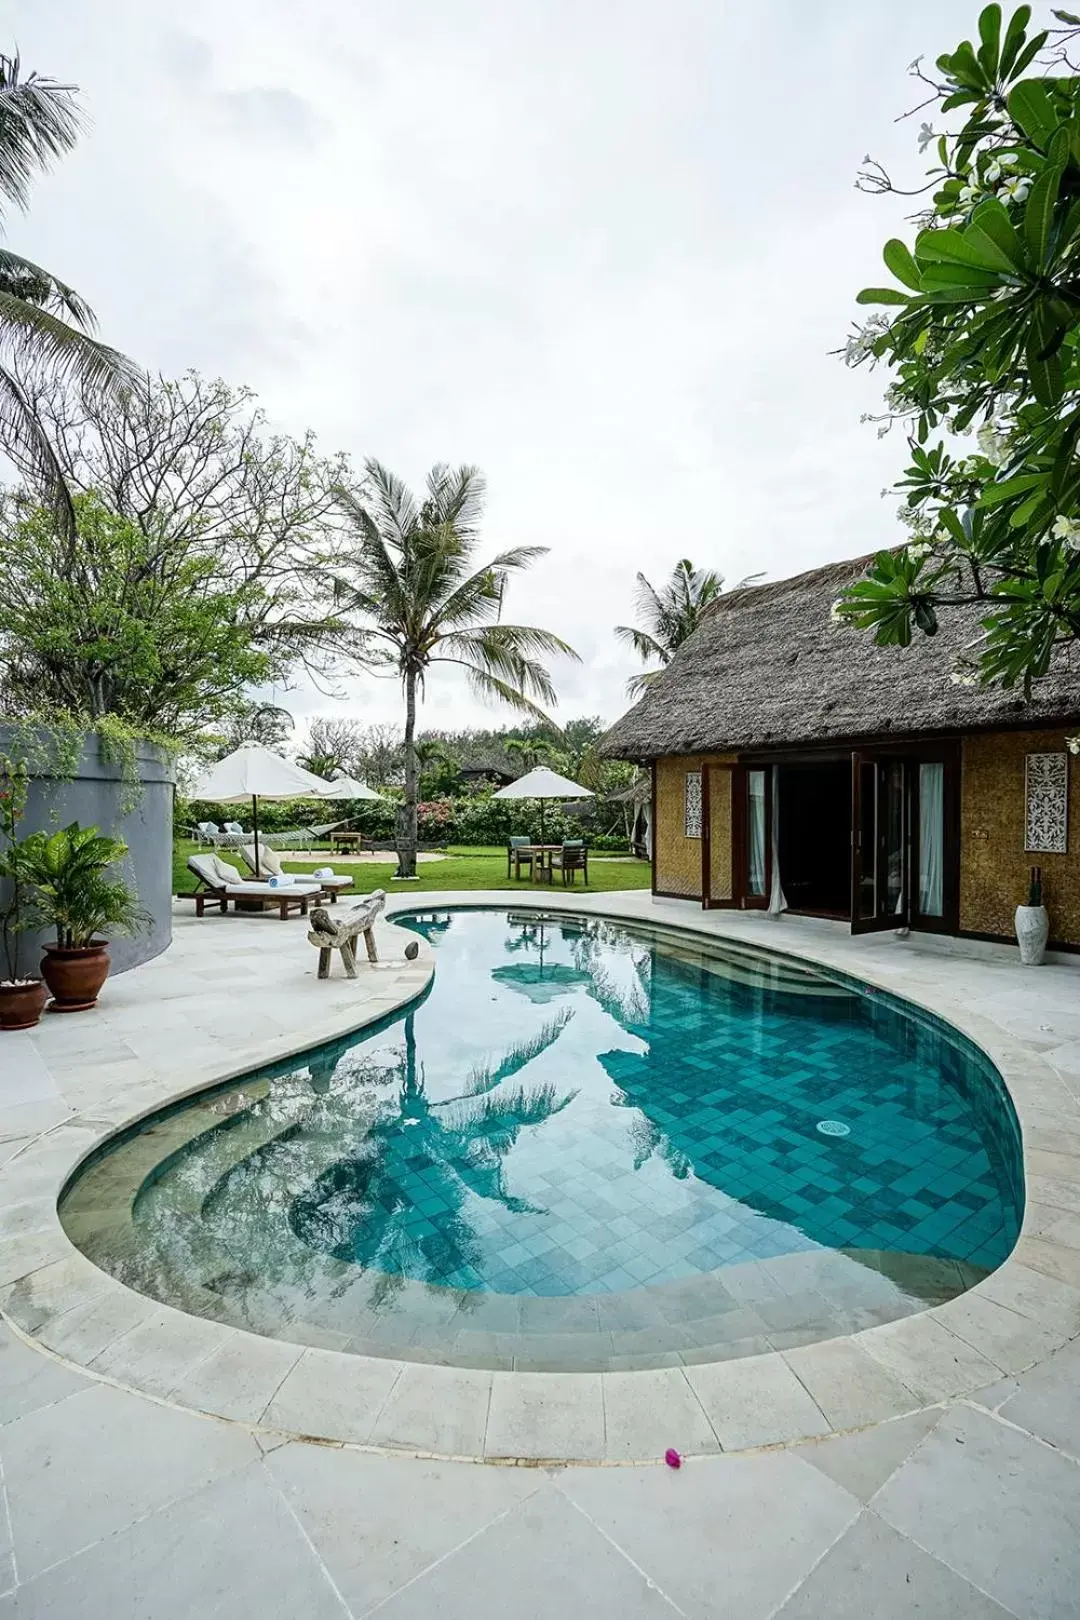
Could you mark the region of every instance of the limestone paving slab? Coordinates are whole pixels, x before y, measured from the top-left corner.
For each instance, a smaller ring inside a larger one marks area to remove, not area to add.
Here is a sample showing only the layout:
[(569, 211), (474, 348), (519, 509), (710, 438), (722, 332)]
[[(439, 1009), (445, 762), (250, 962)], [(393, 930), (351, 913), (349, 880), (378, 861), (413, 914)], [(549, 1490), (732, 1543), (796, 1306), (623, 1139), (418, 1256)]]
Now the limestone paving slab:
[[(607, 1412), (601, 1374), (494, 1371), (482, 1438), (479, 1414), (488, 1380), (470, 1386), (463, 1369), (299, 1347), (261, 1417), (253, 1411), (288, 1351), (251, 1352), (265, 1369), (245, 1386), (241, 1340), (229, 1350), (230, 1327), (165, 1307), (118, 1303), (115, 1284), (56, 1234), (55, 1197), (72, 1171), (110, 1131), (179, 1098), (370, 1023), (422, 993), (433, 968), (428, 947), (409, 965), (400, 951), (406, 936), (389, 921), (378, 926), (382, 962), (356, 981), (315, 981), (313, 953), (300, 931), (265, 928), (263, 919), (228, 919), (232, 950), (220, 967), (206, 965), (207, 921), (178, 915), (173, 950), (111, 983), (98, 1013), (84, 1022), (48, 1020), (12, 1046), (12, 1104), (2, 1112), (23, 1145), (0, 1168), (0, 1308), (18, 1332), (100, 1377), (204, 1412), (350, 1443), (489, 1457), (628, 1461), (655, 1454), (654, 1434), (625, 1385), (615, 1383)], [(782, 1294), (762, 1277), (730, 1288), (729, 1337), (716, 1340), (715, 1359), (661, 1370), (678, 1373), (697, 1405), (685, 1406), (677, 1381), (664, 1386), (684, 1415), (690, 1450), (789, 1443), (895, 1414), (910, 1389), (915, 1406), (960, 1397), (1032, 1363), (1080, 1333), (1080, 1225), (1025, 1233), (1012, 1257), (961, 1299), (884, 1326), (858, 1324), (862, 1330), (805, 1347)], [(1053, 1133), (1076, 1116), (1077, 1098), (1023, 1029), (1053, 1024), (1080, 984), (1076, 965), (1053, 962), (1038, 973), (1018, 969), (1001, 950), (961, 951), (954, 942), (862, 937), (802, 918), (778, 926), (752, 914), (710, 912), (643, 894), (521, 896), (520, 892), (395, 895), (389, 911), (464, 905), (527, 905), (678, 926), (695, 934), (740, 940), (840, 970), (928, 1007), (985, 1047), (1006, 1078), (1025, 1134), (1026, 1164), (1064, 1212), (1080, 1209), (1080, 1157), (1069, 1151), (1080, 1130)], [(834, 1309), (842, 1289), (824, 1256), (817, 1271), (805, 1268)], [(34, 1230), (3, 1237), (4, 1214)], [(184, 1049), (175, 1039), (178, 1019), (196, 1039)], [(862, 1374), (844, 1388), (843, 1357)], [(78, 1087), (78, 1111), (67, 1104), (64, 1082)], [(647, 1377), (634, 1368), (632, 1346), (621, 1378)], [(749, 1312), (754, 1327), (739, 1329), (735, 1306)], [(224, 1017), (229, 1040), (215, 1044), (212, 1032)], [(26, 1124), (36, 1109), (40, 1135)]]

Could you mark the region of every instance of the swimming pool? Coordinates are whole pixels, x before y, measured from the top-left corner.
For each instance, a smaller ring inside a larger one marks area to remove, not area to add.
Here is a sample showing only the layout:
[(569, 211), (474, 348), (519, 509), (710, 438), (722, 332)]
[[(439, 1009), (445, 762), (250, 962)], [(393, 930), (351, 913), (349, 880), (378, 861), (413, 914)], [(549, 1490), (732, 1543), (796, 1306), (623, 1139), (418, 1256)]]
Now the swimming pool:
[(790, 1347), (894, 1318), (959, 1294), (1006, 1258), (1017, 1237), (1024, 1203), (1018, 1127), (1005, 1088), (987, 1057), (940, 1020), (852, 980), (776, 954), (670, 931), (565, 914), (475, 908), (396, 917), (434, 944), (437, 974), (426, 997), (379, 1026), (179, 1104), (104, 1145), (65, 1188), (59, 1211), (67, 1232), (91, 1259), (133, 1287), (176, 1306), (273, 1336), (346, 1350), (457, 1364), (563, 1370), (661, 1365)]

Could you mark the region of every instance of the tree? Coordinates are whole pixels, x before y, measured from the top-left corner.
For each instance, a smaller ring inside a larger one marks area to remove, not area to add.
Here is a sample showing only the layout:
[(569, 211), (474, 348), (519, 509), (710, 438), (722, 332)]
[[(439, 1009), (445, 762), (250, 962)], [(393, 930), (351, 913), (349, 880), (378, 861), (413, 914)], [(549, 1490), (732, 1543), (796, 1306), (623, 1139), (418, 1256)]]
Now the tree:
[[(90, 336), (96, 321), (90, 306), (69, 286), (52, 273), (0, 245), (0, 440), (6, 449), (19, 452), (38, 489), (56, 505), (57, 522), (71, 535), (75, 516), (49, 440), (42, 431), (26, 395), (20, 373), (32, 366), (54, 379), (76, 379), (88, 392), (101, 393), (131, 382), (135, 371), (127, 360)], [(0, 221), (8, 203), (26, 209), (31, 179), (73, 148), (82, 128), (82, 114), (74, 98), (77, 88), (33, 73), (23, 75), (19, 58), (0, 54)]]
[[(916, 631), (933, 635), (941, 615), (967, 609), (982, 624), (980, 642), (962, 659), (956, 679), (1026, 687), (1049, 670), (1057, 648), (1080, 635), (1080, 79), (1069, 60), (1080, 17), (1057, 10), (1061, 28), (1028, 34), (1030, 7), (1021, 5), (1003, 31), (1001, 8), (994, 3), (979, 16), (977, 45), (964, 41), (926, 74), (918, 60), (911, 69), (928, 93), (919, 108), (934, 107), (918, 138), (937, 158), (921, 191), (932, 193), (911, 248), (898, 238), (886, 243), (883, 260), (900, 285), (865, 289), (858, 302), (883, 305), (892, 313), (872, 316), (847, 342), (847, 359), (854, 364), (888, 363), (892, 371), (884, 427), (899, 420), (908, 431), (911, 462), (897, 487), (904, 494), (903, 520), (911, 531), (896, 550), (878, 552), (866, 577), (847, 589), (836, 604), (836, 618), (872, 631), (878, 644), (908, 645)], [(869, 191), (897, 191), (886, 171), (868, 160), (859, 182)], [(959, 455), (954, 437), (975, 431), (977, 449)], [(961, 127), (951, 127), (948, 115), (963, 109)]]
[(316, 716), (309, 721), (308, 734), (303, 751), (298, 757), (298, 764), (314, 774), (330, 778), (339, 773), (355, 775), (358, 760), (362, 757), (364, 742), (364, 728), (355, 720), (330, 716)]
[[(636, 576), (635, 607), (642, 621), (638, 626), (616, 625), (615, 633), (619, 640), (633, 649), (645, 663), (655, 660), (665, 667), (679, 646), (697, 629), (707, 607), (719, 597), (723, 588), (723, 576), (711, 571), (697, 569), (690, 560), (684, 559), (676, 564), (669, 579), (658, 591), (640, 571)], [(648, 670), (627, 682), (628, 695), (639, 696), (660, 670)]]
[(463, 669), (474, 691), (544, 719), (540, 704), (556, 701), (551, 679), (540, 658), (555, 654), (576, 657), (569, 645), (547, 630), (502, 622), (501, 611), (507, 579), (545, 554), (546, 547), (512, 547), (477, 567), (478, 527), (484, 500), (484, 482), (477, 468), (436, 465), (427, 477), (425, 498), (419, 505), (406, 486), (377, 461), (367, 462), (367, 489), (360, 499), (342, 488), (341, 502), (353, 525), (353, 549), (336, 578), (336, 603), (357, 625), (351, 645), (367, 668), (397, 675), (403, 685), (405, 701), (404, 756), (405, 795), (398, 826), (398, 877), (416, 876), (418, 765), (415, 743), (417, 702), (432, 666), (445, 663)]
[(226, 719), (219, 729), (215, 757), (219, 759), (224, 758), (246, 743), (255, 743), (278, 751), (288, 740), (295, 725), (292, 716), (287, 710), (274, 704), (254, 702)]
[(541, 734), (527, 737), (509, 737), (505, 745), (506, 751), (520, 768), (522, 774), (526, 774), (533, 769), (550, 761), (555, 749), (552, 741)]
[[(347, 462), (319, 458), (310, 435), (299, 441), (265, 433), (265, 421), (248, 392), (189, 374), (175, 383), (158, 377), (108, 398), (67, 388), (37, 373), (23, 384), (25, 395), (54, 456), (77, 526), (71, 534), (21, 490), (0, 503), (0, 540), (7, 564), (0, 580), (0, 660), (8, 701), (20, 707), (62, 706), (92, 717), (113, 711), (133, 723), (190, 735), (244, 709), (247, 686), (286, 680), (299, 663), (316, 674), (330, 665), (336, 628), (322, 569), (337, 547), (341, 522), (334, 492), (348, 473)], [(17, 446), (13, 459), (28, 472)]]
[(0, 500), (0, 542), (5, 562), (0, 574), (0, 660), (4, 706), (17, 715), (52, 706), (93, 721), (112, 714), (135, 727), (193, 737), (236, 706), (247, 688), (285, 674), (280, 660), (253, 645), (251, 622), (263, 606), (258, 586), (221, 580), (207, 557), (171, 557), (166, 579), (156, 574), (150, 542), (130, 521), (106, 509), (91, 495), (75, 497), (76, 537), (73, 545), (60, 533), (50, 510)]
[(460, 782), (461, 762), (441, 738), (425, 734), (416, 741), (415, 748), (420, 774), (420, 794), (425, 799), (452, 792)]

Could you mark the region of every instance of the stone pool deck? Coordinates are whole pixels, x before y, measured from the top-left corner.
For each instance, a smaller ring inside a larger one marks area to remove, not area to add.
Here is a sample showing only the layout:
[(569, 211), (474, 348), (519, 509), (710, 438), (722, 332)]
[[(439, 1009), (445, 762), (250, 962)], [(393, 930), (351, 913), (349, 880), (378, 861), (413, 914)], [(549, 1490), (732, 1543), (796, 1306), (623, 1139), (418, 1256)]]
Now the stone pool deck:
[[(1080, 1559), (1080, 1129), (1080, 963), (1024, 971), (1006, 950), (886, 936), (853, 939), (836, 925), (701, 911), (640, 892), (589, 896), (521, 890), (394, 896), (397, 910), (500, 903), (663, 921), (761, 944), (835, 966), (932, 1008), (989, 1050), (1005, 1077), (1022, 1123), (1029, 1196), (1023, 1235), (1009, 1262), (967, 1295), (915, 1317), (826, 1342), (691, 1367), (597, 1374), (543, 1374), (425, 1366), (258, 1338), (133, 1295), (72, 1251), (54, 1215), (58, 1187), (95, 1141), (167, 1099), (362, 1025), (422, 991), (432, 957), (405, 964), (400, 930), (380, 929), (384, 962), (356, 980), (318, 984), (302, 923), (267, 918), (179, 916), (173, 950), (110, 985), (96, 1014), (46, 1021), (0, 1046), (0, 1305), (8, 1324), (0, 1355), (0, 1451), (7, 1507), (0, 1616), (204, 1616), (255, 1603), (263, 1616), (422, 1615), (654, 1615), (1075, 1615)], [(676, 1474), (655, 1463), (670, 1444), (692, 1459)], [(533, 1466), (480, 1468), (458, 1457)]]

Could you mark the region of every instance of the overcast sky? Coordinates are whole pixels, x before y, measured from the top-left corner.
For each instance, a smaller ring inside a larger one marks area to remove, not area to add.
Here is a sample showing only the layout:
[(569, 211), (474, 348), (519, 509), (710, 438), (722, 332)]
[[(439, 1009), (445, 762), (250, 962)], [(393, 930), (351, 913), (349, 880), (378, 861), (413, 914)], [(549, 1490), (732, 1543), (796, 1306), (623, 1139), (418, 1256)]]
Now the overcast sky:
[[(554, 629), (579, 649), (583, 664), (556, 668), (561, 714), (619, 715), (633, 661), (614, 642), (610, 627), (629, 618), (635, 570), (659, 582), (682, 555), (736, 580), (759, 569), (776, 578), (894, 541), (896, 500), (880, 494), (901, 468), (905, 445), (858, 420), (879, 406), (884, 377), (847, 370), (828, 352), (844, 341), (859, 287), (881, 280), (880, 245), (903, 226), (904, 207), (854, 190), (857, 163), (868, 150), (917, 183), (916, 120), (892, 121), (917, 98), (905, 68), (922, 51), (931, 60), (975, 28), (975, 0), (488, 0), (185, 0), (11, 0), (4, 11), (26, 67), (80, 84), (94, 125), (76, 152), (35, 190), (30, 218), (12, 221), (10, 244), (71, 282), (97, 307), (103, 335), (153, 370), (197, 369), (254, 387), (278, 427), (315, 430), (324, 449), (378, 457), (415, 484), (435, 460), (477, 462), (487, 474), (489, 546), (542, 542), (551, 554), (512, 590), (510, 614)], [(342, 706), (303, 690), (281, 697), (295, 712), (344, 711), (366, 722), (399, 718), (397, 687), (369, 679), (351, 682)], [(448, 671), (430, 683), (424, 725), (499, 724), (509, 715), (476, 703)]]

